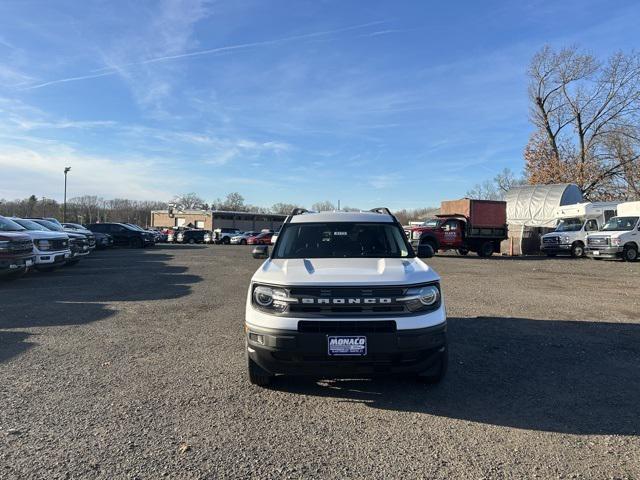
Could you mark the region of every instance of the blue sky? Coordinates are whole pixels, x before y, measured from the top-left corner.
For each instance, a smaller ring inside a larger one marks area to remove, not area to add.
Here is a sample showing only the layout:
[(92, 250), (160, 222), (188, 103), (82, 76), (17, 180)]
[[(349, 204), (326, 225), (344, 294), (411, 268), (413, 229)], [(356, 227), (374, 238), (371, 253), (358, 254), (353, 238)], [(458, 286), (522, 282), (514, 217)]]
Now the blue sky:
[(69, 196), (93, 194), (105, 197), (168, 200), (176, 194), (194, 191), (208, 201), (238, 190), (249, 203), (267, 206), (279, 201), (306, 205), (326, 199), (361, 208), (381, 205), (412, 208), (439, 204), (439, 200), (463, 196), (470, 187), (506, 168), (522, 171), (522, 151), (532, 129), (528, 119), (526, 69), (531, 56), (546, 43), (555, 47), (576, 44), (602, 58), (618, 49), (628, 51), (637, 47), (640, 6), (634, 1), (473, 1), (465, 2), (312, 0), (148, 1), (55, 1), (3, 0), (0, 4), (0, 198), (17, 198), (32, 194), (61, 199), (64, 166), (70, 165)]

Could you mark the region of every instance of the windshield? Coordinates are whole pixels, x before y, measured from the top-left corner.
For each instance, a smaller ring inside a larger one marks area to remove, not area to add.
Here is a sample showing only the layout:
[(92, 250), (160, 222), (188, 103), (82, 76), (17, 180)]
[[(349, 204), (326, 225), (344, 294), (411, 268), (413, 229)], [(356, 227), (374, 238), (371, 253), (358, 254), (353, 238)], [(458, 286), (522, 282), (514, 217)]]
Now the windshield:
[(442, 220), (437, 218), (433, 218), (433, 219), (426, 220), (423, 225), (425, 227), (431, 228), (434, 229), (438, 227), (442, 222)]
[(0, 217), (0, 231), (23, 231), (26, 229), (14, 221), (13, 221), (3, 217)]
[(566, 219), (562, 219), (556, 228), (555, 232), (567, 232), (580, 231), (583, 224), (583, 220), (579, 218), (568, 218)]
[(63, 228), (52, 222), (47, 220), (39, 219), (34, 219), (33, 221), (43, 226), (47, 229), (53, 231), (64, 232)]
[(633, 229), (637, 223), (639, 217), (613, 217), (606, 223), (602, 229), (602, 231), (629, 231)]
[(319, 224), (313, 223), (289, 224), (282, 229), (273, 258), (405, 258), (411, 256), (409, 248), (404, 238), (403, 232), (397, 225), (389, 223), (365, 223), (337, 222)]
[(13, 220), (16, 224), (17, 223), (26, 229), (32, 231), (46, 231), (47, 229), (43, 226), (37, 223), (30, 220), (22, 219), (15, 219)]

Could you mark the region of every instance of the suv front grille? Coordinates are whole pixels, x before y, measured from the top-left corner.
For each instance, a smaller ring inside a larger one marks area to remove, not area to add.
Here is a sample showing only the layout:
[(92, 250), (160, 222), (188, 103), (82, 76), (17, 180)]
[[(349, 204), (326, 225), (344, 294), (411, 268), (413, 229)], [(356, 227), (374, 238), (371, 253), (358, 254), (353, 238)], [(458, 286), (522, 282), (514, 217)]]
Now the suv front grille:
[(548, 237), (543, 237), (543, 244), (548, 245), (555, 245), (560, 243), (560, 239), (559, 236), (552, 236)]
[(291, 287), (290, 296), (298, 298), (300, 302), (289, 304), (289, 314), (295, 316), (321, 317), (342, 316), (402, 315), (411, 314), (405, 303), (396, 299), (405, 296), (409, 286), (383, 286), (379, 287)]

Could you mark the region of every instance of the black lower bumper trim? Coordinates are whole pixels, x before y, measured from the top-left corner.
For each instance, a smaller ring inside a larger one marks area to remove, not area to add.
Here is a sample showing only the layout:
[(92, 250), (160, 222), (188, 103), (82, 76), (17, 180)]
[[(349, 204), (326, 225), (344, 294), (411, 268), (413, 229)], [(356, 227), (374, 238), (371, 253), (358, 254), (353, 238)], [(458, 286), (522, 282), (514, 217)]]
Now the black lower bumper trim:
[[(446, 324), (422, 329), (402, 330), (391, 333), (370, 333), (354, 332), (353, 335), (363, 335), (367, 337), (367, 354), (363, 356), (328, 356), (328, 337), (332, 333), (305, 333), (296, 331), (267, 329), (251, 327), (247, 335), (248, 354), (252, 360), (269, 373), (276, 374), (341, 377), (356, 375), (395, 374), (412, 374), (424, 372), (435, 364), (446, 347)], [(349, 333), (340, 331), (337, 335), (349, 335)]]

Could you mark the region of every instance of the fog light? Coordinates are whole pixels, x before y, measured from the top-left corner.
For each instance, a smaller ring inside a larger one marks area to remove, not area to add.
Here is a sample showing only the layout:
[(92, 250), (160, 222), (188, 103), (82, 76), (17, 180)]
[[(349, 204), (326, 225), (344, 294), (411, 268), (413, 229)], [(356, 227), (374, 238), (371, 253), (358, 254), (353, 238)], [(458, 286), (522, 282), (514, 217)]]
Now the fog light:
[(262, 345), (264, 345), (264, 335), (258, 334), (251, 332), (249, 332), (249, 340), (254, 341), (252, 342), (258, 343)]

